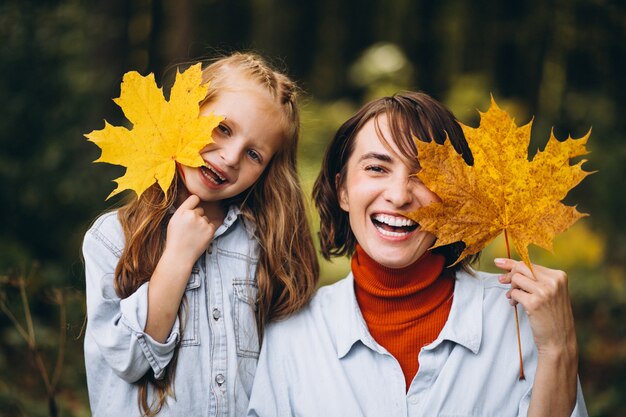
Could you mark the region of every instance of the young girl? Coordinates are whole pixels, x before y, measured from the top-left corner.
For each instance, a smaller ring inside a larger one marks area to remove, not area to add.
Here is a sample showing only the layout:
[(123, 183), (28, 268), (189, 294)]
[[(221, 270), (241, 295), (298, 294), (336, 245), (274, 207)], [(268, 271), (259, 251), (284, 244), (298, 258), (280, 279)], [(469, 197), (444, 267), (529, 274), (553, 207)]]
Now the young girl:
[(306, 304), (316, 287), (318, 267), (305, 212), (305, 206), (296, 170), (296, 151), (300, 125), (294, 84), (285, 76), (273, 70), (258, 56), (238, 53), (214, 62), (203, 70), (204, 83), (210, 82), (209, 92), (201, 104), (201, 114), (215, 113), (225, 118), (213, 132), (214, 141), (200, 152), (206, 164), (198, 169), (180, 165), (166, 196), (156, 183), (139, 198), (97, 219), (84, 238), (83, 250), (85, 262), (88, 320), (85, 341), (85, 358), (91, 409), (94, 416), (200, 416), (236, 416), (245, 414), (259, 353), (259, 338), (266, 323), (288, 316)]

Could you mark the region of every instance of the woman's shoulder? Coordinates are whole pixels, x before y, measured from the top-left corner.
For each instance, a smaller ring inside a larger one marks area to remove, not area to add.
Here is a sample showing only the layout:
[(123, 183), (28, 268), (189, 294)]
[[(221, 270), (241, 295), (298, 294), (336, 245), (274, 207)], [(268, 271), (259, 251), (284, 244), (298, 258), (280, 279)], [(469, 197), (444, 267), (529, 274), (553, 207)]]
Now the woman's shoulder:
[[(510, 285), (501, 283), (498, 278), (502, 274), (473, 270), (467, 271), (458, 271), (456, 274), (456, 284), (465, 294), (469, 288), (473, 288), (477, 291), (471, 291), (473, 297), (478, 296), (482, 292), (482, 303), (475, 304), (467, 302), (467, 305), (472, 305), (478, 308), (482, 311), (482, 316), (485, 321), (485, 325), (489, 327), (510, 326), (510, 322), (514, 322), (515, 318), (511, 313), (512, 309), (506, 294), (510, 289)], [(526, 315), (523, 308), (517, 308), (520, 319), (526, 324)], [(459, 296), (464, 297), (455, 291), (455, 297)]]
[(464, 270), (462, 269), (456, 272), (456, 277), (457, 281), (473, 281), (484, 289), (486, 293), (491, 292), (497, 293), (506, 292), (510, 287), (510, 285), (500, 283), (498, 278), (501, 274), (487, 272), (468, 268), (468, 270)]
[(317, 328), (325, 322), (327, 326), (339, 319), (339, 309), (346, 308), (350, 296), (355, 296), (348, 291), (353, 291), (351, 275), (332, 284), (326, 285), (319, 288), (310, 302), (303, 308), (289, 317), (285, 319), (274, 322), (268, 326), (270, 331), (282, 333), (283, 331), (296, 332), (300, 333), (306, 332), (311, 328)]

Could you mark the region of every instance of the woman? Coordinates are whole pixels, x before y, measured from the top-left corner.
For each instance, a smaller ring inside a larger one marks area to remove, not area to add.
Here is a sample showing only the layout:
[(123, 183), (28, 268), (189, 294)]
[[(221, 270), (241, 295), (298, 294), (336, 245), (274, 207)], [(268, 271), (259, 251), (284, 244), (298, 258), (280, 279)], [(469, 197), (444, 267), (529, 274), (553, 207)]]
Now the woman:
[[(442, 143), (446, 135), (468, 164), (474, 163), (464, 137), (452, 114), (439, 103), (424, 94), (407, 92), (369, 102), (340, 128), (326, 152), (322, 168), (314, 188), (314, 196), (321, 218), (320, 242), (324, 257), (352, 255), (351, 274), (336, 284), (320, 289), (311, 304), (297, 315), (267, 328), (251, 397), (249, 415), (270, 416), (586, 416), (583, 397), (577, 382), (577, 347), (565, 273), (535, 265), (535, 281), (525, 264), (507, 258), (494, 261), (505, 272), (501, 276), (471, 271), (468, 258), (449, 268), (461, 252), (458, 244), (430, 251), (435, 238), (403, 215), (439, 199), (413, 175), (419, 168), (412, 136)], [(519, 379), (516, 327), (510, 303), (522, 303), (520, 322), (526, 380)]]

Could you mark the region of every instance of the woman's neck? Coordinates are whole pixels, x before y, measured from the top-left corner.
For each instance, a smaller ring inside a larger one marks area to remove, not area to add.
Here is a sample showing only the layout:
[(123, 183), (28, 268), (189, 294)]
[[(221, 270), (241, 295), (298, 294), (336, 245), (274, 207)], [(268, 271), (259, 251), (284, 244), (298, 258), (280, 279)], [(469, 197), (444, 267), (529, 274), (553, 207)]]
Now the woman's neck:
[[(389, 268), (379, 264), (370, 257), (358, 244), (352, 260), (352, 269), (355, 281), (355, 288), (358, 302), (366, 319), (377, 321), (383, 316), (393, 320), (415, 320), (427, 314), (451, 298), (453, 290), (453, 277), (443, 269), (445, 261), (444, 257), (428, 251), (413, 264), (405, 268), (395, 269)], [(395, 312), (390, 317), (391, 309)]]

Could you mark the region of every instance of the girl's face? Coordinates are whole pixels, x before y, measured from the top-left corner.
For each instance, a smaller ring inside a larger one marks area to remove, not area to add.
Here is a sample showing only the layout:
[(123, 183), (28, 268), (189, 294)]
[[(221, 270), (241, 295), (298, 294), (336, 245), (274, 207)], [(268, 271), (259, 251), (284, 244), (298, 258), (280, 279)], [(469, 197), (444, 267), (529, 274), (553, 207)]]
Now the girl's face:
[(189, 193), (197, 195), (205, 209), (221, 211), (220, 201), (238, 195), (254, 184), (279, 148), (283, 134), (281, 115), (275, 103), (257, 85), (244, 83), (242, 90), (220, 92), (214, 100), (202, 106), (200, 114), (207, 115), (212, 112), (225, 118), (213, 132), (213, 142), (205, 147), (200, 153), (206, 165), (198, 168), (181, 166), (183, 181)]
[[(402, 215), (403, 212), (410, 212), (440, 199), (413, 175), (414, 171), (401, 160), (399, 151), (392, 140), (387, 141), (391, 151), (382, 143), (376, 131), (374, 119), (370, 119), (360, 130), (355, 137), (354, 150), (347, 162), (345, 178), (339, 186), (338, 193), (341, 208), (348, 213), (351, 229), (360, 245), (370, 257), (380, 264), (390, 268), (402, 268), (410, 265), (419, 259), (431, 246), (435, 239), (433, 235), (420, 229), (418, 224)], [(392, 138), (385, 114), (378, 117), (381, 134), (386, 138)]]

